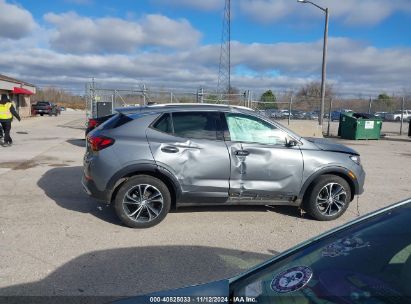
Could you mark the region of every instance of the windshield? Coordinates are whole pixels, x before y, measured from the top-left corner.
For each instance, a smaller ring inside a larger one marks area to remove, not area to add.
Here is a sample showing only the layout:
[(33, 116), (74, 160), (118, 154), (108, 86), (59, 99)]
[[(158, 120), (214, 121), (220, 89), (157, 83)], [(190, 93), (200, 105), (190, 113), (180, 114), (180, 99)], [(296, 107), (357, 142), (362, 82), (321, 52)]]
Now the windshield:
[(411, 229), (409, 224), (411, 220), (411, 204), (408, 203), (328, 236), (321, 239), (280, 260), (234, 282), (231, 287), (232, 296), (256, 297), (258, 303), (408, 303), (411, 295)]

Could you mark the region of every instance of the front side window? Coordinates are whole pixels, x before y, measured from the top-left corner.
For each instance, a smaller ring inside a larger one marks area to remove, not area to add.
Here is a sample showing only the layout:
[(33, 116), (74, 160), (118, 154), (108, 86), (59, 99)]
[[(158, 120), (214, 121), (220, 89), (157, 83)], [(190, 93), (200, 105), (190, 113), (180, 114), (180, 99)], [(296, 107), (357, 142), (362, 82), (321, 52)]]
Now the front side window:
[(286, 144), (286, 139), (288, 136), (285, 132), (266, 122), (257, 118), (248, 115), (228, 113), (226, 115), (226, 119), (230, 136), (231, 141), (254, 143), (266, 144), (275, 145), (282, 145)]

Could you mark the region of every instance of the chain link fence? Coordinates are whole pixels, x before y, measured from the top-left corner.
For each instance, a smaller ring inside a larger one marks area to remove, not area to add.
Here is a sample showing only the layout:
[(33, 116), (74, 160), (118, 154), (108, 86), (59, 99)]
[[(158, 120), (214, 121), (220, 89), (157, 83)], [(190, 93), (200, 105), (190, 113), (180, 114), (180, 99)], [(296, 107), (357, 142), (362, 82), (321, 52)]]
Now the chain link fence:
[[(314, 123), (319, 120), (321, 101), (319, 97), (296, 96), (290, 92), (277, 93), (273, 100), (261, 101), (261, 94), (257, 94), (249, 90), (230, 94), (220, 94), (215, 91), (202, 89), (190, 91), (158, 89), (148, 87), (144, 85), (137, 89), (119, 89), (102, 87), (93, 82), (86, 85), (86, 101), (87, 117), (103, 116), (113, 112), (115, 108), (130, 106), (138, 106), (154, 104), (179, 103), (193, 103), (226, 104), (248, 107), (258, 111), (267, 116), (284, 124), (289, 124), (293, 121), (306, 121), (310, 120)], [(380, 116), (383, 121), (382, 133), (388, 135), (397, 135), (406, 134), (408, 129), (408, 122), (411, 118), (411, 95), (380, 98), (366, 98), (326, 97), (324, 107), (323, 131), (326, 135), (335, 136), (337, 135), (339, 117), (341, 112), (350, 111)]]

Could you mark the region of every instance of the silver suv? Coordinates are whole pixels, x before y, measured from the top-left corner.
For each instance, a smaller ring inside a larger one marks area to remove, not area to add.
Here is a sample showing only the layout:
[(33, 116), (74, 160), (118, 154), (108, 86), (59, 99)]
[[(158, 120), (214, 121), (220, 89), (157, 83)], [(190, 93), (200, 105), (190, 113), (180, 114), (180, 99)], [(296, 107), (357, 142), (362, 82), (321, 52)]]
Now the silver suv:
[(300, 207), (317, 220), (332, 220), (342, 215), (356, 194), (362, 194), (365, 175), (358, 153), (350, 148), (325, 139), (303, 138), (270, 119), (247, 108), (222, 105), (191, 104), (181, 105), (170, 104), (137, 108), (117, 114), (94, 130), (87, 137), (87, 150), (84, 157), (84, 175), (82, 180), (85, 192), (108, 203), (113, 203), (117, 214), (125, 225), (136, 228), (147, 228), (157, 224), (163, 220), (171, 208), (189, 205), (222, 204), (229, 205), (248, 204), (257, 205), (289, 205)]

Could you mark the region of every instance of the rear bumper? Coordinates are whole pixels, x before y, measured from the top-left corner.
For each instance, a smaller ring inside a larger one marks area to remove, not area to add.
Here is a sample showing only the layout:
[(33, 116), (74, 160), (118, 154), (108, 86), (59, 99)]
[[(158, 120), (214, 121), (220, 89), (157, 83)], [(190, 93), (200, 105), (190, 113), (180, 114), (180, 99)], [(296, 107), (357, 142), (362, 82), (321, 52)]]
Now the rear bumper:
[(111, 192), (107, 191), (100, 191), (96, 186), (93, 180), (89, 179), (88, 179), (83, 175), (81, 182), (83, 187), (83, 190), (90, 196), (96, 199), (104, 201), (108, 203), (110, 203)]

